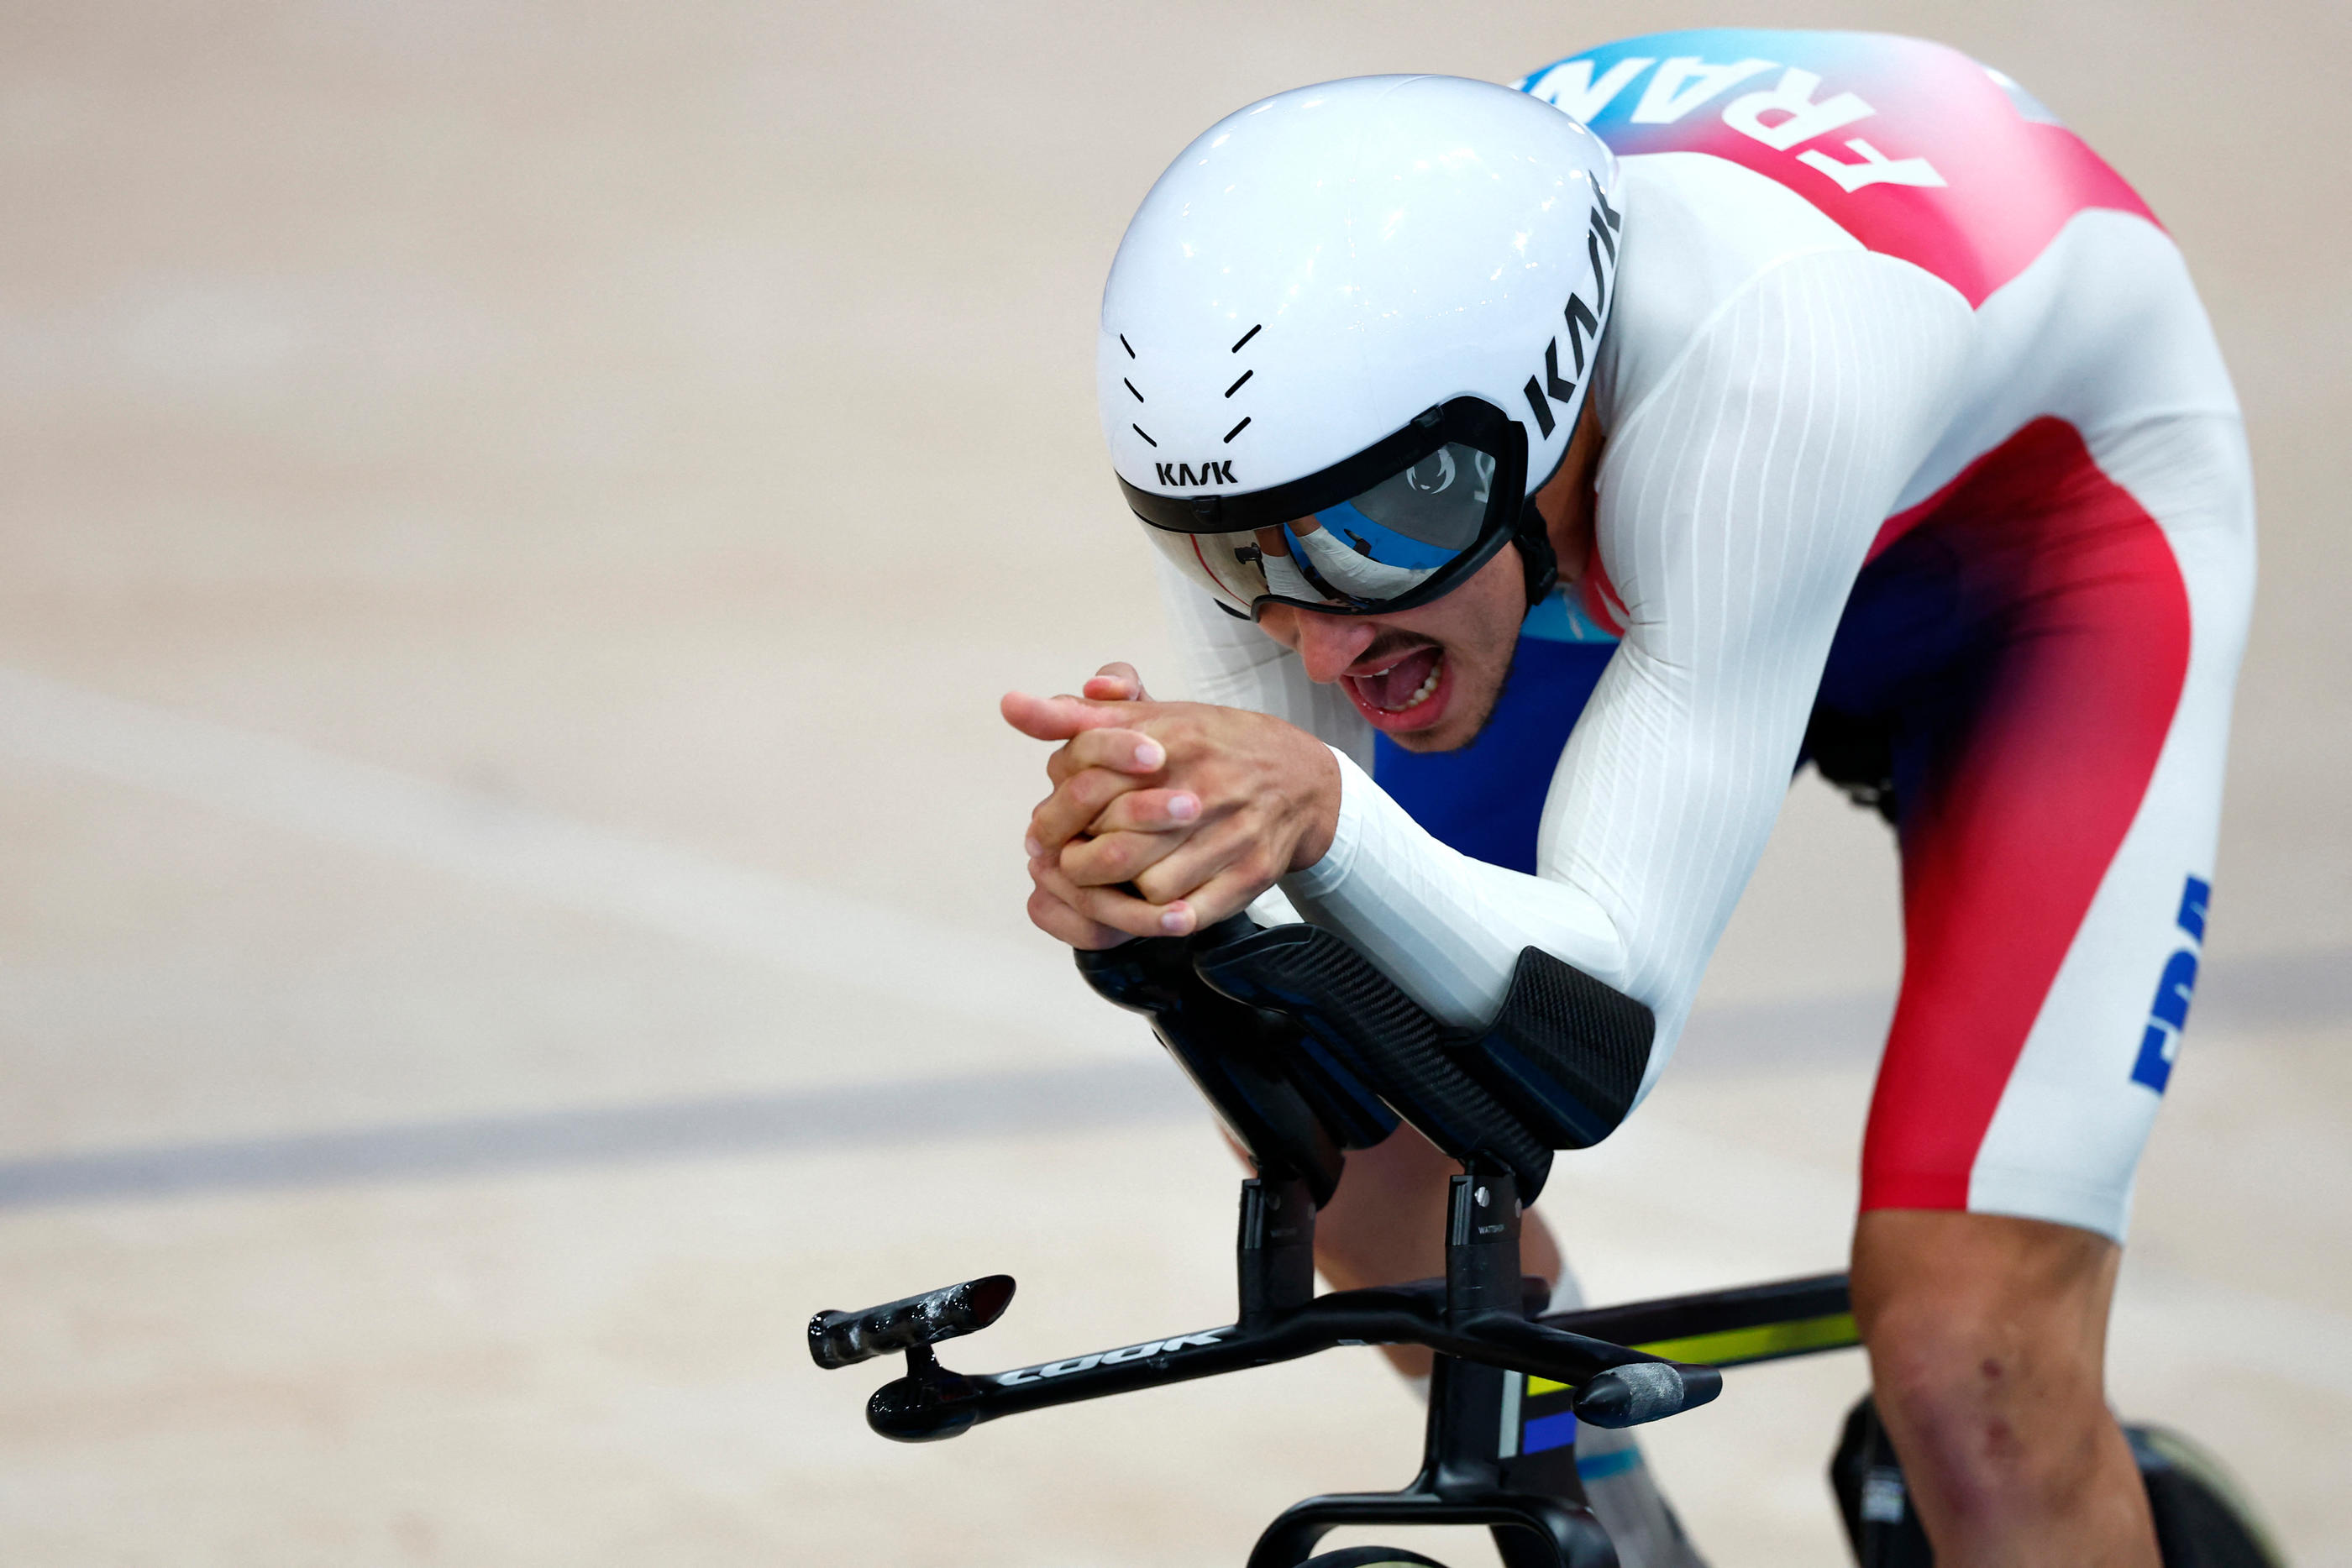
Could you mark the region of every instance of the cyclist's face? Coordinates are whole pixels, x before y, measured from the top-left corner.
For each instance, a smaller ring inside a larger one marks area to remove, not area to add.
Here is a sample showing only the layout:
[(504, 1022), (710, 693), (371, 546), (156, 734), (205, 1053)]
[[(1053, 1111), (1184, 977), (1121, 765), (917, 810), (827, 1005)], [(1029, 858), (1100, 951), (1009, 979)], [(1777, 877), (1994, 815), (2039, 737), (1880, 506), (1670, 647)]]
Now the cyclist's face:
[[(1339, 685), (1372, 725), (1409, 750), (1426, 752), (1457, 749), (1472, 741), (1490, 719), (1507, 677), (1527, 608), (1524, 572), (1517, 545), (1507, 545), (1470, 580), (1435, 601), (1405, 612), (1359, 617), (1321, 613), (1282, 603), (1269, 604), (1258, 618), (1261, 628), (1297, 653), (1313, 680)], [(1536, 498), (1565, 583), (1580, 577), (1593, 549), (1594, 481), (1604, 438), (1590, 399), (1563, 461)]]
[(1516, 546), (1507, 546), (1472, 578), (1442, 598), (1413, 609), (1380, 615), (1340, 616), (1278, 603), (1267, 605), (1258, 619), (1262, 629), (1298, 654), (1309, 676), (1321, 684), (1338, 684), (1373, 727), (1414, 752), (1458, 749), (1475, 737), (1491, 716), (1507, 674), (1526, 608), (1524, 573)]

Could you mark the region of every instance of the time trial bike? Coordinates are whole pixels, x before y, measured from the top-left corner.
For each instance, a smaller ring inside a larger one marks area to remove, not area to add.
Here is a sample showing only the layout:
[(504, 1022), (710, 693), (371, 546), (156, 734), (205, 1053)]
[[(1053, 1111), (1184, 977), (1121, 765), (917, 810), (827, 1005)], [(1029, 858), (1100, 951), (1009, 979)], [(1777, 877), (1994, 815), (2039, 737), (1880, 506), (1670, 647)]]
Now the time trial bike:
[[(1579, 1427), (1622, 1428), (1673, 1416), (1717, 1398), (1724, 1369), (1858, 1344), (1845, 1275), (1831, 1273), (1596, 1309), (1547, 1314), (1548, 1284), (1519, 1272), (1520, 1212), (1544, 1187), (1556, 1152), (1591, 1147), (1622, 1122), (1646, 1069), (1654, 1028), (1647, 1008), (1537, 947), (1523, 951), (1503, 1009), (1483, 1032), (1444, 1028), (1343, 937), (1310, 925), (1262, 927), (1239, 915), (1187, 938), (1144, 938), (1076, 958), (1085, 978), (1108, 999), (1148, 1017), (1160, 1042), (1211, 1103), (1255, 1173), (1241, 1184), (1235, 1321), (995, 1373), (961, 1374), (943, 1366), (934, 1347), (993, 1323), (1013, 1297), (1013, 1278), (992, 1275), (857, 1312), (819, 1312), (807, 1325), (812, 1358), (831, 1370), (903, 1352), (906, 1370), (868, 1400), (867, 1423), (881, 1436), (908, 1442), (944, 1439), (1007, 1416), (1288, 1361), (1342, 1344), (1419, 1344), (1435, 1352), (1421, 1468), (1402, 1490), (1315, 1496), (1287, 1508), (1257, 1539), (1247, 1568), (1368, 1568), (1433, 1561), (1392, 1545), (1315, 1554), (1334, 1527), (1486, 1526), (1507, 1568), (1610, 1568), (1618, 1555), (1588, 1505), (1576, 1464)], [(1345, 1155), (1391, 1134), (1402, 1120), (1462, 1165), (1451, 1182), (1442, 1279), (1318, 1294), (1312, 1260), (1316, 1216), (1343, 1178)], [(2146, 1480), (2167, 1568), (2278, 1568), (2282, 1561), (2220, 1467), (2177, 1433), (2127, 1427)], [(1916, 1568), (1933, 1559), (1903, 1484), (1899, 1461), (1866, 1398), (1851, 1415), (1830, 1469), (1850, 1542), (1863, 1568)]]

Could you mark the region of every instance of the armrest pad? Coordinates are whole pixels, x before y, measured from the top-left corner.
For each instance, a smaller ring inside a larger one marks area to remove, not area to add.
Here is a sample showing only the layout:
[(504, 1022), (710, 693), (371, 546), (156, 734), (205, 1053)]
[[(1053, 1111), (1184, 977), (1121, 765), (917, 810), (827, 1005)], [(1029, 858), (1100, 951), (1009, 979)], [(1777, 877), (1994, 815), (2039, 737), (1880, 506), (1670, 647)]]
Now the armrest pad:
[(1444, 1151), (1458, 1159), (1488, 1158), (1509, 1166), (1517, 1181), (1522, 1202), (1532, 1202), (1549, 1173), (1552, 1152), (1454, 1058), (1444, 1030), (1352, 945), (1328, 929), (1299, 924), (1260, 931), (1194, 956), (1198, 972), (1213, 988), (1238, 1001), (1289, 1014)]
[(1504, 1006), (1484, 1034), (1463, 1048), (1465, 1065), (1551, 1148), (1578, 1150), (1599, 1143), (1622, 1124), (1640, 1089), (1654, 1039), (1654, 1017), (1648, 1007), (1539, 948), (1523, 948)]

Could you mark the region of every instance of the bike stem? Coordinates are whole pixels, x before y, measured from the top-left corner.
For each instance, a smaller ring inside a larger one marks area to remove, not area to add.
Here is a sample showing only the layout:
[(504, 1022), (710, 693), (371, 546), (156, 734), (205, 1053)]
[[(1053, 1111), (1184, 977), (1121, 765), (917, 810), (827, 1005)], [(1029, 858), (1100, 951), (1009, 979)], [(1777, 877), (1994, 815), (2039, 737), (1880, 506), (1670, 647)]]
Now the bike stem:
[(1260, 1175), (1242, 1183), (1236, 1261), (1238, 1303), (1236, 1328), (1245, 1333), (1263, 1329), (1279, 1318), (1307, 1305), (1315, 1296), (1313, 1251), (1317, 1209), (1307, 1181), (1300, 1178), (1269, 1178)]
[(1491, 1312), (1515, 1319), (1525, 1319), (1524, 1284), (1520, 1270), (1520, 1213), (1516, 1179), (1507, 1167), (1475, 1162), (1450, 1180), (1445, 1259), (1445, 1312), (1448, 1326), (1461, 1332)]

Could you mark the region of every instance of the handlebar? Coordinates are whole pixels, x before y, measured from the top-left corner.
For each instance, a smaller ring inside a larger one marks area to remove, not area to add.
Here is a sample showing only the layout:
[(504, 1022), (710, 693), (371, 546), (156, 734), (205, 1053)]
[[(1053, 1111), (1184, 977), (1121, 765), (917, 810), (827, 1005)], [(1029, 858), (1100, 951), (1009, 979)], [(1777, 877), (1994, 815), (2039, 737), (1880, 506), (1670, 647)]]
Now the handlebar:
[(1014, 1294), (1015, 1282), (1011, 1276), (994, 1274), (857, 1312), (821, 1311), (811, 1319), (807, 1331), (811, 1354), (818, 1366), (830, 1370), (841, 1369), (893, 1352), (910, 1351), (982, 1330), (997, 1321)]
[[(965, 1375), (940, 1367), (929, 1346), (992, 1323), (1013, 1296), (1013, 1280), (994, 1275), (856, 1312), (821, 1312), (808, 1325), (811, 1354), (820, 1366), (838, 1369), (893, 1350), (908, 1353), (908, 1373), (872, 1396), (867, 1421), (879, 1434), (904, 1441), (936, 1440), (1003, 1415), (1297, 1358), (1342, 1343), (1421, 1343), (1446, 1356), (1553, 1379), (1574, 1389), (1575, 1415), (1598, 1427), (1629, 1427), (1715, 1399), (1721, 1374), (1530, 1320), (1540, 1303), (1518, 1274), (1518, 1209), (1542, 1187), (1556, 1149), (1585, 1147), (1609, 1134), (1631, 1107), (1648, 1061), (1654, 1026), (1649, 1009), (1536, 948), (1523, 950), (1504, 1009), (1484, 1031), (1445, 1028), (1340, 936), (1306, 924), (1263, 929), (1239, 915), (1189, 938), (1146, 938), (1076, 959), (1099, 995), (1151, 1019), (1155, 1033), (1215, 1107), (1260, 1174), (1244, 1186), (1239, 1263), (1241, 1319), (1234, 1324), (994, 1374)], [(1313, 1216), (1338, 1186), (1343, 1151), (1380, 1142), (1402, 1117), (1465, 1165), (1451, 1201), (1444, 1281), (1313, 1296)]]
[[(905, 1442), (937, 1441), (1003, 1416), (1293, 1360), (1345, 1343), (1418, 1343), (1452, 1356), (1555, 1379), (1578, 1389), (1572, 1407), (1580, 1420), (1612, 1429), (1654, 1421), (1711, 1401), (1721, 1390), (1721, 1374), (1714, 1367), (1673, 1362), (1497, 1310), (1448, 1322), (1445, 1281), (1332, 1292), (1257, 1324), (1231, 1324), (991, 1374), (958, 1375), (922, 1358), (903, 1376), (879, 1388), (868, 1402), (868, 1424), (880, 1435)], [(1540, 1280), (1524, 1280), (1521, 1307), (1538, 1305), (1548, 1288)], [(900, 1301), (860, 1314), (821, 1314), (834, 1319), (869, 1318), (908, 1306)]]

